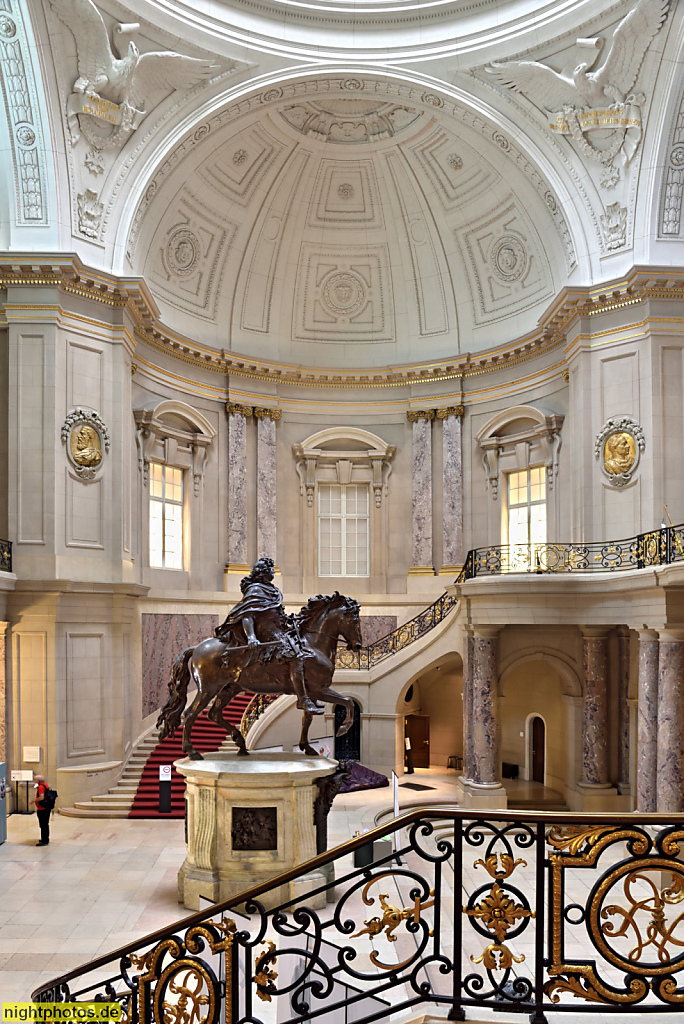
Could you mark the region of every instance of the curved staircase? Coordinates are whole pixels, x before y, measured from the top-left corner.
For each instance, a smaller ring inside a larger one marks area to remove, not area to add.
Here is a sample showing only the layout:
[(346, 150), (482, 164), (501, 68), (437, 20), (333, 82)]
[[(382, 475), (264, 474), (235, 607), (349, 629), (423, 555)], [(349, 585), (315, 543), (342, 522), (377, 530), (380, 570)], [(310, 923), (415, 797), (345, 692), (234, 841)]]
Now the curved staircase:
[[(185, 814), (185, 779), (172, 767), (171, 814), (160, 814), (158, 810), (158, 797), (159, 765), (172, 763), (183, 756), (181, 748), (182, 731), (179, 727), (173, 736), (160, 741), (155, 728), (136, 745), (118, 782), (105, 794), (93, 796), (91, 800), (76, 802), (73, 807), (59, 807), (59, 814), (75, 817), (106, 818), (183, 818)], [(236, 751), (236, 746), (221, 727), (208, 720), (206, 711), (198, 717), (193, 729), (192, 736), (194, 746), (202, 753), (219, 750)], [(253, 695), (245, 692), (236, 696), (223, 712), (232, 725), (239, 727), (245, 710)]]

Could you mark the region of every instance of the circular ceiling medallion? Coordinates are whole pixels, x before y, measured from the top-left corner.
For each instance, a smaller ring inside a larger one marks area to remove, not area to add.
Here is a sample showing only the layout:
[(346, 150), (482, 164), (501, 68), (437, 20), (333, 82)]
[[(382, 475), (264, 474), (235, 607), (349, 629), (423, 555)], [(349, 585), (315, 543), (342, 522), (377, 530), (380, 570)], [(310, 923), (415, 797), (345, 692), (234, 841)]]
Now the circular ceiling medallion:
[(359, 312), (366, 303), (366, 291), (364, 283), (354, 274), (347, 272), (341, 272), (335, 271), (324, 282), (321, 289), (321, 300), (325, 308), (336, 317), (350, 317)]
[(507, 282), (513, 282), (519, 280), (527, 269), (529, 260), (525, 249), (520, 239), (512, 235), (505, 235), (495, 242), (490, 253), (490, 260), (494, 270), (501, 279)]
[(174, 232), (167, 244), (165, 253), (167, 266), (172, 272), (180, 276), (186, 276), (194, 272), (201, 255), (201, 248), (199, 238), (189, 229), (183, 228)]

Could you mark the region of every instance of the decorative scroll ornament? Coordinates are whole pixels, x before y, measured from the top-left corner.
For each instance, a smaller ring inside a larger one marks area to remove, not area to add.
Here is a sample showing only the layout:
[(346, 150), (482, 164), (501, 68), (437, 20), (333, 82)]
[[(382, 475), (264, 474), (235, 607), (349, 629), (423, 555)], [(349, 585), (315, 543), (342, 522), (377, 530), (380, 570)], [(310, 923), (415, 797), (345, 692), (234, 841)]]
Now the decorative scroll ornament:
[[(364, 922), (365, 927), (351, 937), (356, 937), (367, 934), (373, 938), (384, 933), (389, 942), (397, 942), (397, 937), (394, 933), (402, 922), (410, 920), (417, 926), (421, 919), (421, 912), (433, 906), (435, 902), (433, 898), (423, 902), (417, 893), (414, 898), (414, 905), (403, 908), (397, 908), (389, 903), (389, 894), (380, 893), (378, 897), (383, 913), (382, 917), (376, 916)], [(369, 888), (383, 878), (392, 878), (392, 872), (386, 872), (372, 877), (362, 890), (362, 898), (365, 905), (370, 906), (375, 902), (374, 897), (368, 895)], [(381, 961), (376, 950), (370, 953), (370, 961), (376, 966), (384, 970), (395, 970), (404, 966), (410, 961), (411, 957), (400, 964), (388, 964)], [(434, 889), (429, 889), (429, 896), (434, 898)], [(432, 937), (433, 931), (429, 930), (428, 934)]]
[(108, 453), (110, 449), (110, 437), (105, 423), (94, 410), (77, 407), (70, 411), (63, 425), (61, 432), (62, 442), (66, 444), (68, 457), (78, 477), (85, 481), (94, 479), (103, 462), (103, 452)]
[[(666, 18), (669, 0), (640, 0), (615, 28), (610, 48), (600, 67), (590, 70), (605, 48), (605, 37), (578, 39), (576, 45), (592, 51), (588, 59), (571, 70), (571, 66), (560, 73), (538, 61), (511, 61), (491, 64), (486, 69), (503, 85), (515, 91), (524, 93), (538, 105), (557, 116), (548, 124), (552, 131), (572, 137), (584, 155), (599, 163), (603, 172), (601, 187), (612, 188), (620, 181), (620, 167), (616, 165), (618, 159), (625, 170), (641, 142), (642, 132), (641, 108), (646, 98), (642, 93), (631, 93), (638, 76), (646, 51)], [(594, 132), (601, 132), (601, 145), (595, 145), (589, 136)], [(606, 131), (611, 133), (606, 141)]]
[(140, 53), (132, 39), (126, 47), (126, 36), (140, 27), (138, 23), (118, 25), (115, 31), (115, 55), (105, 22), (92, 0), (49, 0), (53, 10), (73, 34), (76, 43), (79, 75), (68, 101), (67, 109), (73, 145), (78, 142), (82, 133), (92, 148), (86, 160), (87, 168), (97, 175), (103, 170), (102, 152), (115, 147), (121, 147), (147, 114), (146, 107), (150, 94), (163, 88), (168, 92), (179, 89), (186, 90), (216, 74), (220, 69), (207, 60), (186, 56), (172, 51)]
[(597, 436), (595, 443), (595, 458), (601, 460), (601, 468), (604, 475), (613, 486), (620, 487), (629, 483), (639, 464), (640, 454), (645, 448), (645, 440), (643, 429), (633, 418), (626, 416), (609, 418)]

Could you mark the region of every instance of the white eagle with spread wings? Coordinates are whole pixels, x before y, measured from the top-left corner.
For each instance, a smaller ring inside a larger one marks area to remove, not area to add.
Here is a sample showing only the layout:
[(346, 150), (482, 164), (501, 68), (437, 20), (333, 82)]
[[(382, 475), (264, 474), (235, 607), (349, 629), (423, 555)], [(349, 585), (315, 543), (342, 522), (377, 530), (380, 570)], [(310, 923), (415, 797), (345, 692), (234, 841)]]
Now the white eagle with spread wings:
[(486, 69), (503, 85), (515, 91), (527, 93), (534, 102), (551, 112), (558, 112), (570, 107), (576, 109), (623, 102), (636, 81), (647, 49), (666, 18), (669, 0), (640, 0), (637, 4), (619, 23), (614, 32), (610, 49), (601, 66), (596, 71), (588, 71), (592, 64), (580, 63), (570, 76), (557, 72), (550, 67), (537, 61), (510, 61), (490, 64)]
[(76, 41), (79, 77), (74, 86), (74, 91), (80, 93), (93, 93), (118, 105), (126, 105), (140, 113), (144, 112), (146, 99), (152, 91), (186, 89), (217, 73), (220, 69), (207, 60), (187, 56), (171, 51), (140, 53), (134, 42), (130, 41), (125, 55), (120, 60), (114, 54), (105, 22), (92, 0), (49, 0), (52, 8), (72, 33)]

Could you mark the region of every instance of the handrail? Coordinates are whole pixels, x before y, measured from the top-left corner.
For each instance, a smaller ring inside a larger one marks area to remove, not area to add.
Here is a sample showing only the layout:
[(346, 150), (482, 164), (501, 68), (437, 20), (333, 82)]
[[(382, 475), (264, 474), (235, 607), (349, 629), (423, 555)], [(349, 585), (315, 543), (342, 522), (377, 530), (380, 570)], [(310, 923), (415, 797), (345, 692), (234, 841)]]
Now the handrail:
[(468, 553), (457, 582), (461, 583), (479, 576), (485, 576), (524, 573), (547, 574), (627, 571), (684, 561), (684, 523), (661, 528), (616, 541), (596, 542), (549, 542), (529, 544), (497, 545), (472, 549)]
[(255, 723), (269, 706), (281, 696), (280, 694), (254, 694), (245, 708), (239, 727), (242, 736), (246, 738), (249, 731)]
[(441, 622), (458, 602), (458, 598), (445, 592), (430, 606), (385, 636), (357, 651), (353, 651), (338, 647), (335, 664), (336, 668), (368, 670), (375, 665), (415, 642)]
[(12, 573), (12, 542), (7, 540), (0, 540), (0, 571)]
[[(537, 849), (537, 879), (535, 895), (539, 925), (537, 943), (545, 943), (543, 923), (546, 911), (544, 905), (544, 872), (548, 871), (548, 885), (565, 885), (565, 878), (555, 877), (569, 865), (582, 869), (593, 865), (601, 851), (614, 842), (628, 843), (629, 855), (635, 857), (635, 870), (673, 873), (673, 883), (667, 892), (684, 891), (684, 867), (675, 859), (680, 847), (678, 843), (684, 841), (684, 814), (643, 814), (626, 816), (622, 813), (588, 814), (568, 812), (543, 812), (506, 810), (478, 812), (471, 810), (436, 808), (419, 808), (402, 815), (388, 824), (379, 826), (269, 880), (254, 886), (208, 909), (184, 918), (72, 970), (35, 989), (31, 996), (34, 1002), (74, 1001), (76, 995), (88, 993), (86, 1001), (98, 999), (130, 998), (133, 990), (129, 976), (132, 964), (147, 969), (154, 958), (150, 952), (136, 957), (137, 952), (152, 947), (157, 951), (162, 943), (168, 948), (170, 938), (182, 945), (181, 932), (187, 935), (199, 926), (204, 928), (200, 935), (213, 937), (218, 945), (223, 933), (221, 950), (225, 953), (229, 945), (224, 924), (217, 925), (217, 921), (240, 906), (250, 914), (255, 914), (261, 923), (259, 934), (263, 937), (266, 915), (272, 925), (271, 916), (281, 914), (284, 908), (291, 912), (295, 905), (302, 907), (299, 913), (315, 917), (315, 913), (306, 906), (305, 902), (328, 888), (336, 888), (338, 903), (347, 897), (341, 890), (345, 883), (351, 882), (354, 889), (374, 878), (372, 868), (364, 868), (322, 886), (267, 913), (257, 901), (263, 896), (302, 876), (308, 876), (379, 839), (410, 829), (408, 845), (383, 860), (380, 865), (384, 889), (388, 885), (388, 876), (404, 877), (408, 870), (394, 865), (401, 864), (400, 858), (421, 859), (435, 869), (450, 856), (455, 858), (453, 866), (455, 874), (461, 870), (462, 852), (458, 844), (442, 837), (437, 840), (436, 850), (426, 851), (423, 842), (433, 831), (432, 822), (447, 821), (454, 824), (454, 833), (465, 845), (479, 849), (479, 859), (474, 863), (484, 866), (491, 876), (471, 898), (472, 912), (464, 907), (463, 913), (471, 916), (471, 922), (478, 933), (486, 938), (488, 934), (474, 919), (484, 921), (484, 928), (493, 928), (496, 937), (496, 914), (492, 918), (493, 924), (486, 924), (486, 915), (477, 909), (477, 901), (491, 885), (490, 897), (497, 899), (509, 884), (507, 880), (519, 864), (526, 864), (524, 860), (513, 861), (518, 851)], [(98, 980), (78, 993), (72, 993), (73, 982), (95, 972), (100, 972), (109, 965), (118, 969), (117, 979), (125, 981), (129, 991), (116, 992), (112, 978)], [(508, 936), (499, 935), (497, 940), (504, 962), (509, 951), (503, 939), (507, 941), (527, 925), (516, 925)], [(552, 891), (549, 898), (554, 927), (565, 927), (557, 917)], [(673, 999), (669, 1004), (659, 1005), (659, 1009), (680, 1012), (681, 1003)], [(654, 842), (643, 829), (656, 826), (662, 828)], [(498, 990), (497, 1001), (485, 1003), (486, 993), (478, 1004), (501, 1006), (502, 993)], [(229, 940), (249, 945), (244, 931)], [(557, 1005), (552, 997), (553, 1006), (546, 1007), (555, 1010), (571, 1009), (572, 1004)], [(518, 902), (523, 896), (519, 887), (523, 880), (518, 880), (513, 891)], [(684, 962), (672, 962), (672, 975), (684, 967)], [(416, 868), (415, 863), (409, 872), (415, 893)], [(422, 902), (428, 907), (427, 896), (416, 897), (416, 908)], [(478, 1003), (478, 999), (471, 993), (463, 1002)], [(99, 984), (103, 993), (93, 995), (92, 990)], [(457, 876), (453, 879), (456, 892), (461, 883)], [(345, 924), (342, 933), (349, 936), (351, 929)], [(410, 923), (411, 914), (407, 911), (402, 919)], [(617, 865), (625, 876), (624, 860)], [(197, 938), (191, 951), (197, 955)], [(416, 933), (418, 929), (407, 926), (410, 933)], [(536, 983), (538, 1001), (542, 998)], [(684, 990), (677, 999), (684, 999)], [(449, 970), (456, 970), (455, 962)], [(436, 1001), (445, 1001), (440, 995)], [(427, 1001), (434, 1001), (431, 994)], [(188, 938), (185, 945), (190, 949)], [(670, 902), (677, 902), (674, 896)], [(495, 855), (491, 862), (492, 851)]]

